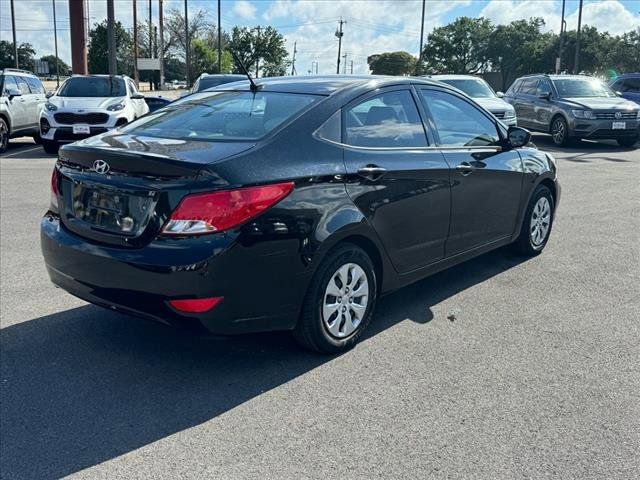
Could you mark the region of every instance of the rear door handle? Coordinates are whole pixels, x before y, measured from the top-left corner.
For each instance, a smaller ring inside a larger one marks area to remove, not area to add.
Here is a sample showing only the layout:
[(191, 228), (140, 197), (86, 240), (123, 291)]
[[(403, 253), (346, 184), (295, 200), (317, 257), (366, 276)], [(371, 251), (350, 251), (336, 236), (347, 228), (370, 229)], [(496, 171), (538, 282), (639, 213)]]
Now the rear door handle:
[(471, 174), (475, 169), (476, 168), (466, 162), (464, 162), (456, 166), (456, 170), (462, 174), (464, 176)]
[(361, 176), (370, 180), (377, 180), (387, 172), (385, 168), (375, 165), (371, 164), (360, 168), (357, 173)]

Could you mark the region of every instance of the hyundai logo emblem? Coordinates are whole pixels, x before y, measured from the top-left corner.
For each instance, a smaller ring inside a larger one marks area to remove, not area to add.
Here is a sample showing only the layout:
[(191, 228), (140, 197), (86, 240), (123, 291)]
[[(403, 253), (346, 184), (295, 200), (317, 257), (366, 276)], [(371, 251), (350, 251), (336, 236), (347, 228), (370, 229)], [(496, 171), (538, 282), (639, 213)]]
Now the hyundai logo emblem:
[(620, 112), (616, 112), (615, 114), (615, 118), (618, 119), (620, 119), (622, 117), (622, 113)]
[(108, 163), (106, 161), (102, 160), (96, 160), (93, 164), (93, 170), (96, 172), (100, 174), (105, 174), (109, 171), (110, 167)]

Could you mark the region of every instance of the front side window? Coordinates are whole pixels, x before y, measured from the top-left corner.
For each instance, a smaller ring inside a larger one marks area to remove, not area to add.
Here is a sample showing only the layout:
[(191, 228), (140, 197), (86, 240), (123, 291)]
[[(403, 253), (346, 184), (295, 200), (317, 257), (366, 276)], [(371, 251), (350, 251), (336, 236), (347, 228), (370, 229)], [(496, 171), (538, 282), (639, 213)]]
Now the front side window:
[(462, 91), (469, 96), (473, 98), (493, 98), (496, 96), (494, 92), (484, 80), (480, 79), (447, 79), (442, 81)]
[(640, 78), (626, 78), (628, 79), (621, 80), (614, 84), (614, 88), (622, 92), (640, 93)]
[(476, 107), (459, 97), (442, 91), (422, 89), (421, 93), (426, 107), (430, 112), (438, 132), (440, 146), (454, 147), (485, 146), (494, 145), (499, 142), (499, 138), (496, 125)]
[(56, 96), (67, 97), (121, 97), (126, 96), (126, 87), (123, 78), (107, 77), (95, 77), (90, 76), (86, 77), (73, 77), (67, 80), (62, 86)]
[(518, 91), (522, 82), (523, 81), (518, 79), (512, 84), (508, 90), (507, 89), (506, 95), (513, 95)]
[(31, 93), (31, 92), (27, 83), (24, 78), (17, 76), (15, 77), (14, 77), (18, 85), (18, 89), (21, 91), (22, 95), (27, 95)]
[(25, 77), (25, 79), (30, 88), (31, 93), (36, 94), (44, 94), (45, 90), (40, 80), (34, 77)]
[(3, 95), (9, 95), (9, 90), (19, 90), (19, 89), (14, 77), (10, 75), (6, 75), (4, 76), (3, 87)]
[(385, 93), (369, 98), (361, 103), (346, 110), (345, 115), (345, 134), (344, 143), (354, 146), (376, 148), (400, 148), (423, 147), (428, 146), (423, 125), (411, 93), (407, 90), (400, 90)]
[(554, 84), (559, 96), (563, 98), (582, 97), (616, 97), (615, 93), (607, 86), (599, 80), (594, 78), (568, 78), (566, 79), (555, 79)]
[(538, 80), (537, 78), (529, 78), (524, 80), (518, 92), (520, 94), (535, 95), (537, 90)]
[(323, 97), (315, 95), (294, 94), (271, 92), (220, 91), (198, 93), (177, 101), (166, 108), (151, 114), (131, 123), (121, 130), (128, 134), (172, 139), (218, 141), (244, 141), (260, 139)]

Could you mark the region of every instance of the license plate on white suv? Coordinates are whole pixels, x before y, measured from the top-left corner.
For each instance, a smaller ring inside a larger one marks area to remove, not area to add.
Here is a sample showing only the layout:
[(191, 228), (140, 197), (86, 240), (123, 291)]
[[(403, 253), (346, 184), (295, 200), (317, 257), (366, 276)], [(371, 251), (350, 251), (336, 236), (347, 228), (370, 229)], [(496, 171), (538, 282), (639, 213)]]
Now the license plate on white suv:
[(90, 134), (90, 127), (87, 125), (73, 125), (73, 134)]
[(626, 122), (613, 122), (612, 125), (612, 129), (625, 129), (626, 127)]

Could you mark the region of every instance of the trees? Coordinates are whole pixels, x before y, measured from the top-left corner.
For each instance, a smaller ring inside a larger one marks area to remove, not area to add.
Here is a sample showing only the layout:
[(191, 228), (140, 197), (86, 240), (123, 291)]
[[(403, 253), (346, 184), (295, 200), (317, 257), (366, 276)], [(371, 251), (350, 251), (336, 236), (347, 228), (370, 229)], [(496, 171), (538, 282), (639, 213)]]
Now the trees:
[(71, 67), (59, 58), (56, 60), (56, 55), (47, 55), (41, 57), (40, 60), (48, 62), (49, 68), (49, 73), (52, 75), (56, 75), (58, 66), (59, 66), (60, 70), (59, 74), (63, 76), (71, 75)]
[(417, 59), (407, 52), (403, 51), (399, 51), (395, 52), (389, 52), (373, 55), (368, 57), (367, 60), (369, 67), (373, 74), (388, 75), (410, 75), (414, 73), (416, 68)]
[(232, 55), (226, 50), (222, 52), (221, 67), (221, 72), (218, 71), (218, 50), (210, 45), (206, 39), (196, 38), (191, 43), (191, 68), (195, 79), (203, 73), (228, 73), (232, 70), (233, 64)]
[(428, 72), (471, 74), (479, 73), (485, 70), (487, 65), (486, 50), (493, 27), (489, 19), (479, 18), (459, 17), (453, 22), (445, 26), (436, 28), (428, 36), (427, 44), (423, 50), (423, 58), (425, 62), (425, 67)]
[[(90, 73), (108, 73), (108, 53), (107, 30), (107, 20), (97, 24), (89, 31), (88, 69)], [(115, 28), (117, 52), (116, 51), (117, 73), (120, 74), (133, 75), (133, 43), (131, 35), (125, 30), (120, 22), (115, 22)]]
[[(34, 69), (34, 59), (35, 51), (31, 44), (27, 43), (22, 43), (18, 45), (18, 68), (29, 70)], [(14, 43), (2, 40), (0, 43), (0, 68), (15, 68)]]
[[(287, 59), (288, 53), (284, 45), (285, 43), (284, 37), (273, 27), (269, 26), (260, 30), (254, 29), (249, 29), (245, 27), (234, 27), (232, 31), (231, 38), (228, 45), (229, 49), (234, 52), (249, 71), (254, 70), (257, 63), (265, 76), (284, 75), (290, 63)], [(241, 73), (242, 70), (239, 64), (234, 59), (234, 73)]]

